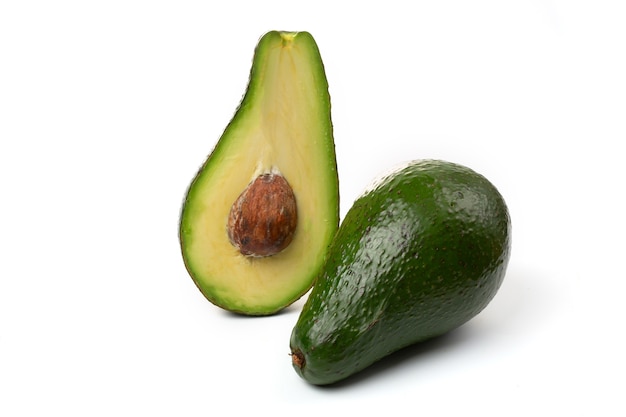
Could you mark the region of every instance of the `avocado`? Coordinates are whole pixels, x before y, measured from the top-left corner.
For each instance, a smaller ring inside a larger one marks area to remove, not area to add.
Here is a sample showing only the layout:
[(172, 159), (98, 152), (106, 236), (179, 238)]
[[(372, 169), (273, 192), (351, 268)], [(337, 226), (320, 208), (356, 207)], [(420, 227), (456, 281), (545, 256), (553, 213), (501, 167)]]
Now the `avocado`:
[(467, 167), (445, 161), (421, 160), (410, 162), (377, 181), (356, 200), (346, 215), (329, 249), (326, 261), (292, 331), (290, 342), (292, 362), (296, 372), (308, 382), (318, 385), (332, 384), (360, 371), (393, 352), (407, 346), (445, 333), (462, 325), (483, 310), (492, 299), (502, 283), (510, 256), (511, 234), (510, 216), (503, 197), (487, 179)]
[(221, 308), (246, 315), (269, 315), (277, 312), (294, 302), (309, 290), (339, 224), (339, 188), (327, 78), (315, 39), (307, 32), (271, 31), (261, 37), (255, 50), (247, 89), (235, 114), (188, 188), (180, 215), (179, 238), (184, 263), (189, 274), (203, 295), (210, 301)]

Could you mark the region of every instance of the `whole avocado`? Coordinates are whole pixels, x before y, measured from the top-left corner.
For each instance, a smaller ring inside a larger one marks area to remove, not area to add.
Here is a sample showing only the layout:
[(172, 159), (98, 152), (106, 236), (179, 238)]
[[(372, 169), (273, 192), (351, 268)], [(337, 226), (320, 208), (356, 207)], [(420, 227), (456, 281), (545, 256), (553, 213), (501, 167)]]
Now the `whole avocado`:
[(356, 201), (345, 217), (330, 247), (325, 264), (317, 279), (292, 332), (290, 342), (292, 362), (297, 373), (308, 382), (318, 385), (332, 384), (354, 374), (395, 351), (407, 346), (445, 333), (462, 325), (482, 311), (496, 294), (504, 278), (511, 252), (511, 224), (509, 212), (501, 194), (485, 177), (464, 166), (444, 161), (432, 160), (420, 160), (411, 162), (376, 182)]

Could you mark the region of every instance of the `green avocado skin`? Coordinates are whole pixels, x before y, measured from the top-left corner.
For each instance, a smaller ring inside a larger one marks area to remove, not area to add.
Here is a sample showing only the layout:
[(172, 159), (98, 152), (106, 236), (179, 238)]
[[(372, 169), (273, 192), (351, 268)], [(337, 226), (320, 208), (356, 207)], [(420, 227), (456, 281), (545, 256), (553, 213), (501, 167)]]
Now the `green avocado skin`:
[(325, 264), (317, 279), (292, 332), (290, 343), (295, 371), (304, 379), (315, 385), (332, 384), (360, 371), (382, 358), (404, 347), (445, 333), (463, 324), (483, 310), (496, 294), (504, 278), (511, 251), (511, 220), (505, 202), (498, 190), (484, 177), (466, 167), (445, 161), (419, 160), (410, 163), (375, 183), (372, 188), (357, 199), (346, 215), (330, 247)]

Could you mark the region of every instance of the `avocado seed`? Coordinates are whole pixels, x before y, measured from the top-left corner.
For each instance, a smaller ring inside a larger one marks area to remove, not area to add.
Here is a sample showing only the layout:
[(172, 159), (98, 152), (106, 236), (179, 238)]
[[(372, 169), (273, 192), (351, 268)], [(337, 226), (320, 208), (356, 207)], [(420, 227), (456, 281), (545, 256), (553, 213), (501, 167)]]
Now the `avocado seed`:
[(232, 206), (229, 214), (227, 230), (230, 241), (243, 255), (254, 257), (265, 257), (274, 255), (284, 250), (292, 241), (297, 223), (297, 210), (295, 196), (292, 189), (283, 176), (275, 173), (266, 173), (260, 175), (241, 193)]

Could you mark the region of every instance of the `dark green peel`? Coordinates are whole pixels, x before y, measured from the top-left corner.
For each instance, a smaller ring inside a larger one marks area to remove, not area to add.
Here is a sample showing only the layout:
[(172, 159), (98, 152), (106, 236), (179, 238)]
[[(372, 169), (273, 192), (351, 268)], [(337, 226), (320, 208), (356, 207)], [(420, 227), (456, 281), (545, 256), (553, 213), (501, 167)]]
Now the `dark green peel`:
[(466, 167), (442, 161), (416, 161), (386, 177), (356, 201), (346, 216), (329, 250), (326, 263), (305, 305), (291, 336), (292, 357), (295, 370), (307, 381), (319, 385), (337, 382), (363, 369), (387, 355), (404, 347), (445, 333), (463, 324), (483, 310), (495, 295), (503, 280), (510, 255), (510, 218), (504, 199), (488, 180)]

